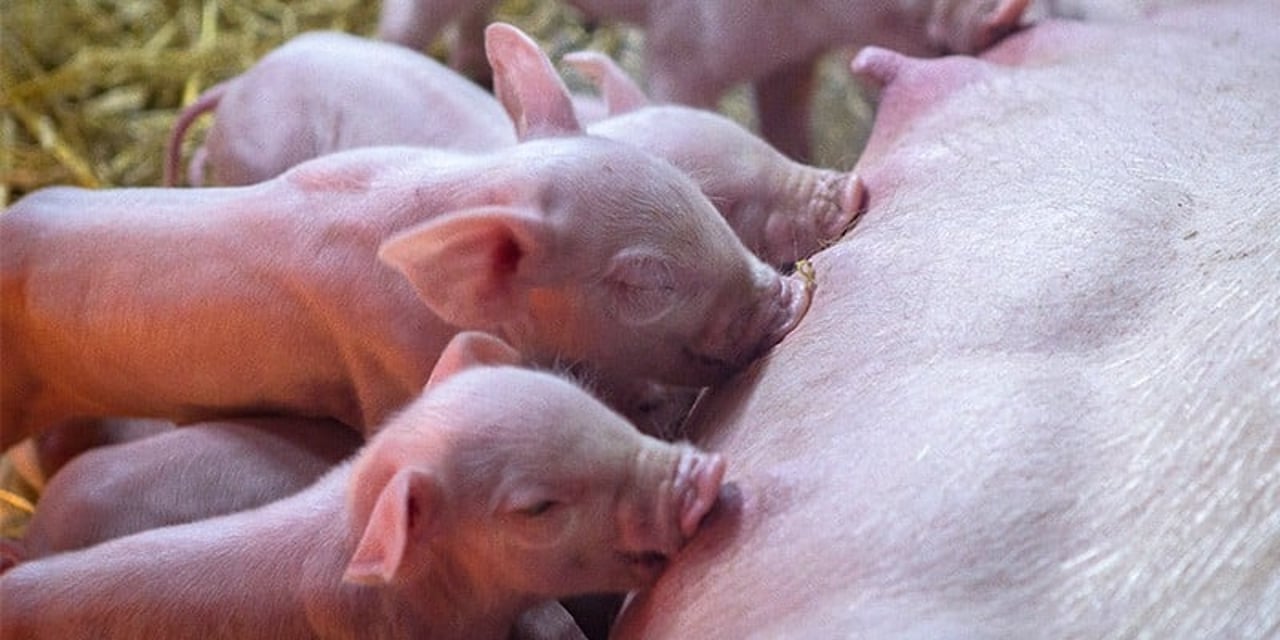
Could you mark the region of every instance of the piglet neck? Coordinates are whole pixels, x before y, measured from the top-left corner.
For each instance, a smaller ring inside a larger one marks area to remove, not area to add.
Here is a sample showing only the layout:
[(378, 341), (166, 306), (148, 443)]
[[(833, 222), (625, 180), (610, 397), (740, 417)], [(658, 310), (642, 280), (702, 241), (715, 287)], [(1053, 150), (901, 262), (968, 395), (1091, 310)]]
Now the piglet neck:
[[(317, 558), (307, 567), (308, 583), (341, 586), (321, 593), (318, 600), (306, 599), (309, 605), (308, 617), (318, 636), (345, 638), (377, 637), (400, 638), (430, 638), (434, 640), (506, 638), (521, 608), (519, 599), (495, 594), (493, 587), (474, 577), (476, 572), (457, 559), (463, 555), (451, 551), (448, 541), (440, 541), (428, 551), (415, 550), (426, 558), (423, 569), (412, 568), (388, 584), (362, 585), (343, 582), (343, 574), (358, 545), (369, 517), (369, 507), (348, 499), (347, 506), (334, 520), (336, 529), (343, 532), (337, 553)], [(351, 507), (364, 512), (354, 514)]]

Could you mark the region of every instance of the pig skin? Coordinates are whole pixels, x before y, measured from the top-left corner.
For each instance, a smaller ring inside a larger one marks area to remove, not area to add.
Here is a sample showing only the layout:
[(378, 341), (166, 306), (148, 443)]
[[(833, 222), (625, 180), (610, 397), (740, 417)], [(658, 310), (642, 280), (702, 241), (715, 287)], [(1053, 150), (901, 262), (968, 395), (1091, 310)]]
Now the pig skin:
[(253, 184), (275, 176), (303, 161), (342, 149), (383, 145), (406, 145), (479, 152), (493, 150), (516, 144), (515, 134), (502, 108), (482, 88), (426, 56), (399, 46), (336, 32), (306, 32), (271, 52), (244, 74), (211, 88), (178, 116), (166, 151), (165, 186), (177, 185), (182, 141), (190, 124), (200, 115), (213, 110), (215, 119), (203, 147), (194, 152), (189, 182), (199, 187), (205, 167), (211, 171), (217, 184), (228, 186)]
[(882, 50), (863, 51), (855, 67), (874, 84), (884, 84), (869, 148), (858, 166), (872, 199), (857, 232), (813, 259), (821, 284), (806, 320), (768, 360), (705, 398), (690, 423), (694, 441), (732, 457), (736, 490), (653, 588), (632, 599), (614, 632), (616, 638), (1265, 638), (1280, 629), (1280, 493), (1280, 252), (1280, 118), (1279, 4), (1259, 1), (1189, 6), (1128, 24), (1042, 23), (975, 59), (914, 60)]
[(651, 582), (661, 567), (653, 558), (676, 552), (693, 534), (717, 497), (725, 466), (721, 457), (644, 436), (577, 386), (557, 376), (509, 366), (519, 356), (507, 346), (505, 355), (472, 345), (501, 342), (484, 335), (464, 332), (451, 342), (425, 393), (383, 428), (358, 455), (295, 496), (255, 510), (189, 524), (150, 530), (87, 549), (22, 564), (0, 576), (0, 638), (365, 638), (504, 638), (521, 612), (563, 595), (628, 589)]
[(50, 478), (21, 541), (26, 560), (78, 549), (153, 528), (189, 522), (258, 507), (303, 489), (353, 453), (361, 443), (360, 436), (341, 423), (312, 419), (266, 418), (233, 422), (202, 423), (167, 430), (145, 438), (91, 449), (76, 457)]
[[(837, 46), (881, 45), (914, 54), (969, 53), (980, 51), (1017, 27), (1029, 0), (821, 0), (797, 4), (768, 0), (571, 0), (589, 19), (619, 20), (645, 29), (646, 63), (650, 88), (658, 99), (710, 109), (728, 89), (741, 82), (755, 82), (764, 136), (787, 155), (802, 160), (808, 156), (808, 102), (816, 56)], [(386, 0), (380, 19), (378, 37), (422, 49), (448, 24), (456, 19), (462, 23), (453, 52), (458, 60), (476, 59), (481, 27), (494, 2), (463, 2), (459, 0)], [(475, 67), (461, 62), (455, 68)]]

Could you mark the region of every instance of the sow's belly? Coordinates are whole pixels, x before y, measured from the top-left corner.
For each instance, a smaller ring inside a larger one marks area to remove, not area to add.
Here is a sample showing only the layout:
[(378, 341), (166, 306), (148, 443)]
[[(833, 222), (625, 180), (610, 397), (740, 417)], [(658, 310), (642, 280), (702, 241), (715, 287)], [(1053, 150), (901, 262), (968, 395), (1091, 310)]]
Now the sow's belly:
[(699, 404), (690, 436), (727, 456), (731, 486), (697, 538), (654, 587), (628, 603), (616, 635), (623, 638), (796, 638), (1121, 637), (1267, 637), (1280, 625), (1280, 293), (1280, 83), (1280, 40), (1264, 26), (1280, 23), (1280, 4), (1200, 10), (1195, 21), (1157, 15), (1151, 23), (1103, 26), (1050, 23), (1011, 38), (986, 57), (919, 61), (871, 51), (854, 63), (883, 83), (875, 129), (859, 168), (873, 199), (855, 233), (816, 258), (818, 288), (807, 318), (771, 355)]

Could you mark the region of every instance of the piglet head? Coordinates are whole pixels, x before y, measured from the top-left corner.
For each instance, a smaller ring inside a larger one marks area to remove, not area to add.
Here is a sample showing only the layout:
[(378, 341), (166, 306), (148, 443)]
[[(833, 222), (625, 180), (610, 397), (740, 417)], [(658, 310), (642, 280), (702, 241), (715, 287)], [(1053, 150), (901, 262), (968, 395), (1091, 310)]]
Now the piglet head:
[(585, 593), (629, 590), (652, 582), (664, 564), (692, 535), (716, 499), (725, 468), (721, 457), (644, 436), (569, 380), (553, 375), (512, 367), (479, 364), (434, 379), (424, 395), (382, 430), (354, 463), (349, 503), (360, 540), (347, 571), (347, 580), (370, 583), (433, 580), (485, 597), (551, 598)]
[[(544, 400), (530, 409), (528, 404), (512, 405), (527, 433), (506, 447), (487, 446), (486, 451), (458, 457), (458, 474), (471, 478), (490, 476), (491, 482), (478, 483), (468, 489), (476, 504), (487, 506), (471, 514), (477, 523), (488, 523), (485, 534), (468, 537), (466, 557), (485, 559), (486, 565), (475, 570), (523, 592), (546, 598), (581, 593), (626, 591), (654, 582), (670, 558), (691, 538), (717, 498), (726, 465), (718, 455), (644, 436), (621, 418), (569, 382), (551, 375), (512, 371), (494, 372), (509, 379), (502, 389), (524, 388)], [(494, 455), (501, 455), (502, 473), (488, 474), (476, 470), (495, 468)]]
[(749, 249), (774, 267), (783, 267), (812, 254), (839, 238), (851, 225), (863, 208), (865, 194), (860, 180), (852, 174), (814, 168), (788, 158), (737, 123), (717, 113), (676, 105), (649, 105), (642, 92), (618, 65), (604, 54), (583, 51), (566, 55), (563, 61), (593, 81), (603, 97), (611, 117), (593, 124), (588, 132), (636, 146), (671, 163), (692, 178)]
[(840, 238), (863, 209), (865, 194), (862, 184), (855, 174), (816, 168), (788, 159), (771, 146), (730, 119), (715, 113), (676, 105), (648, 107), (601, 121), (592, 126), (591, 133), (629, 143), (670, 162), (692, 178), (752, 253), (778, 268), (809, 256)]
[(581, 134), (565, 86), (546, 57), (531, 39), (509, 25), (493, 24), (486, 30), (486, 46), (495, 71), (495, 85), (524, 142), (504, 154), (501, 161), (511, 170), (504, 185), (490, 184), (495, 202), (445, 215), (398, 234), (380, 247), (380, 258), (405, 274), (429, 308), (455, 326), (498, 333), (536, 361), (586, 362), (608, 381), (647, 378), (675, 385), (704, 386), (725, 379), (781, 339), (808, 309), (809, 291), (802, 281), (783, 278), (749, 252), (695, 184), (675, 167), (633, 146)]
[(478, 207), (452, 213), (405, 231), (383, 243), (379, 257), (405, 274), (430, 309), (455, 326), (497, 333), (538, 362), (586, 362), (606, 380), (645, 378), (676, 385), (704, 386), (727, 378), (780, 340), (798, 322), (808, 305), (810, 291), (802, 279), (786, 278), (751, 254), (690, 180), (668, 164), (630, 146), (585, 136), (525, 142), (507, 155), (528, 170), (526, 202)]
[(563, 231), (555, 255), (565, 276), (557, 284), (531, 294), (529, 323), (513, 332), (525, 344), (541, 343), (536, 351), (566, 354), (592, 364), (606, 379), (653, 379), (673, 385), (701, 386), (718, 382), (746, 366), (789, 332), (807, 309), (811, 292), (803, 280), (785, 277), (750, 253), (690, 179), (670, 165), (629, 145), (580, 137), (578, 156), (590, 161), (564, 164), (553, 171), (564, 180), (549, 181), (542, 198), (554, 208), (546, 214)]

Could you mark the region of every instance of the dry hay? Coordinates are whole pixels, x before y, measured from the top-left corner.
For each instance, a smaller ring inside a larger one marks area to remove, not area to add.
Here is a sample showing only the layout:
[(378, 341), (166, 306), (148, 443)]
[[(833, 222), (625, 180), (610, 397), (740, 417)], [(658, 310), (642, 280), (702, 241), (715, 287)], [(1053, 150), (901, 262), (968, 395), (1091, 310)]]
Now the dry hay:
[[(178, 111), (211, 85), (242, 72), (267, 52), (305, 30), (334, 29), (369, 36), (375, 28), (378, 3), (365, 0), (0, 0), (0, 208), (24, 194), (49, 185), (76, 185), (86, 187), (153, 186), (160, 183), (166, 138)], [(639, 70), (642, 36), (633, 29), (611, 27), (587, 28), (573, 11), (552, 0), (504, 0), (494, 17), (520, 26), (537, 38), (554, 60), (571, 51), (588, 48), (609, 52), (633, 73)], [(843, 65), (847, 57), (835, 56), (823, 66), (817, 118), (822, 135), (815, 139), (820, 164), (850, 167), (866, 134), (870, 109), (854, 90)], [(9, 461), (0, 459), (0, 536), (19, 532), (37, 492), (17, 478)], [(741, 90), (724, 100), (722, 110), (742, 122), (751, 124), (749, 102)], [(187, 153), (201, 140), (208, 118), (198, 123), (187, 142)], [(445, 44), (439, 42), (430, 54), (443, 58)]]

